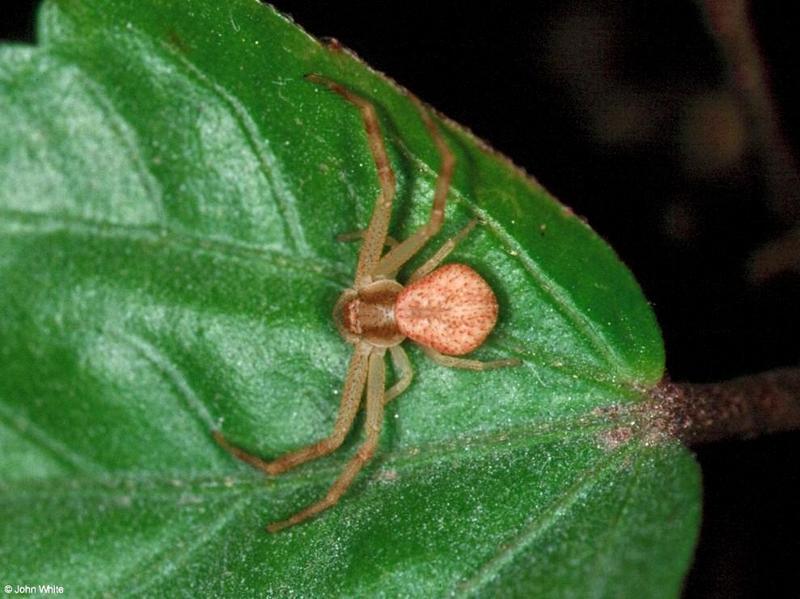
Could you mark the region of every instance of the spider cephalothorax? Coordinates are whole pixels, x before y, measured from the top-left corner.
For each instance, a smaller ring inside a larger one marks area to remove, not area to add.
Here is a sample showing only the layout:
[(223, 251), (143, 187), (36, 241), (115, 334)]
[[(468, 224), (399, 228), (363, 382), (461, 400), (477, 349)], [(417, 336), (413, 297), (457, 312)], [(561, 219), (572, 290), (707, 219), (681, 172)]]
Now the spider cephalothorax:
[[(266, 529), (272, 532), (300, 523), (335, 504), (376, 449), (382, 424), (384, 405), (404, 391), (411, 382), (412, 368), (401, 343), (407, 338), (417, 343), (432, 360), (444, 366), (481, 370), (519, 364), (513, 359), (485, 362), (457, 357), (470, 352), (481, 345), (494, 327), (498, 312), (497, 300), (489, 285), (475, 270), (464, 264), (439, 265), (476, 224), (474, 219), (410, 275), (405, 287), (396, 281), (397, 272), (440, 230), (444, 217), (444, 209), (455, 162), (454, 157), (427, 111), (417, 102), (421, 115), (442, 159), (429, 220), (408, 239), (398, 242), (388, 236), (388, 226), (395, 189), (395, 178), (387, 157), (374, 107), (367, 101), (340, 84), (318, 75), (309, 75), (308, 79), (337, 93), (360, 109), (381, 187), (368, 229), (355, 235), (344, 235), (343, 239), (363, 239), (353, 286), (342, 293), (334, 308), (334, 320), (343, 338), (354, 346), (347, 372), (338, 416), (331, 435), (313, 444), (268, 462), (231, 444), (218, 432), (213, 433), (218, 443), (238, 458), (271, 475), (279, 474), (308, 461), (329, 454), (341, 445), (354, 420), (362, 399), (366, 395), (366, 439), (324, 498), (285, 520), (269, 524)], [(384, 356), (389, 351), (397, 375), (397, 382), (386, 390)]]
[(395, 303), (403, 288), (398, 282), (388, 279), (373, 282), (359, 289), (348, 289), (343, 293), (334, 310), (334, 319), (343, 337), (352, 343), (362, 339), (378, 347), (389, 347), (400, 344), (405, 336), (400, 332), (395, 314)]

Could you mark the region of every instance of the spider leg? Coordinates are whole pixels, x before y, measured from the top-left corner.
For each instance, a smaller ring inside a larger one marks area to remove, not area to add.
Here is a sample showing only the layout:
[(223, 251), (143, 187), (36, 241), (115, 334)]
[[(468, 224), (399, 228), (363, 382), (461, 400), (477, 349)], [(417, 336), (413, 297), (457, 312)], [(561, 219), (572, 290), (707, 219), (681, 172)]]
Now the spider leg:
[(367, 384), (366, 415), (366, 439), (355, 455), (348, 463), (342, 473), (330, 488), (324, 498), (311, 505), (285, 520), (272, 523), (267, 526), (267, 530), (273, 533), (285, 528), (302, 522), (336, 504), (349, 487), (366, 462), (370, 460), (378, 445), (383, 419), (385, 376), (384, 349), (375, 349), (369, 356)]
[(419, 346), (430, 359), (441, 366), (479, 371), (494, 369), (499, 368), (517, 366), (521, 364), (521, 360), (515, 358), (489, 361), (483, 361), (452, 356), (445, 355), (429, 347)]
[[(337, 235), (336, 240), (342, 242), (348, 242), (361, 240), (365, 237), (367, 230), (359, 230), (361, 231), (356, 231), (344, 233)], [(384, 242), (384, 246), (389, 247), (390, 249), (395, 247), (400, 243), (392, 237), (387, 235)], [(396, 279), (397, 273), (393, 272), (387, 275), (387, 278), (392, 279)]]
[(395, 370), (398, 374), (398, 380), (386, 392), (384, 396), (384, 406), (392, 400), (404, 392), (411, 382), (413, 377), (413, 370), (407, 355), (404, 349), (399, 345), (389, 347), (389, 349)]
[(373, 273), (375, 277), (381, 277), (397, 271), (423, 247), (428, 240), (439, 232), (444, 218), (444, 210), (452, 176), (455, 166), (455, 157), (445, 142), (431, 116), (418, 100), (414, 99), (418, 106), (422, 118), (436, 146), (441, 158), (441, 166), (436, 182), (432, 209), (427, 223), (421, 227), (412, 235), (387, 253), (378, 263)]
[(272, 461), (266, 461), (228, 442), (219, 431), (213, 431), (213, 435), (217, 443), (237, 458), (270, 475), (280, 474), (308, 461), (327, 455), (340, 446), (351, 427), (359, 406), (366, 380), (368, 359), (372, 347), (364, 343), (355, 346), (346, 377), (339, 411), (333, 431), (329, 436), (313, 444), (286, 454)]
[(370, 281), (374, 270), (382, 255), (391, 215), (391, 209), (396, 187), (396, 180), (387, 155), (374, 105), (342, 85), (318, 74), (308, 74), (307, 79), (315, 83), (324, 85), (360, 109), (370, 149), (376, 166), (381, 191), (376, 199), (371, 218), (359, 256), (354, 285), (356, 289)]
[(469, 223), (454, 236), (447, 240), (434, 255), (416, 270), (411, 275), (406, 284), (408, 285), (430, 273), (454, 250), (458, 243), (462, 241), (470, 232), (478, 222), (477, 219), (472, 219)]
[[(336, 241), (343, 242), (350, 242), (363, 240), (366, 235), (367, 230), (359, 230), (350, 232), (342, 233), (336, 236)], [(397, 246), (400, 243), (392, 237), (387, 235), (383, 244), (391, 249)]]

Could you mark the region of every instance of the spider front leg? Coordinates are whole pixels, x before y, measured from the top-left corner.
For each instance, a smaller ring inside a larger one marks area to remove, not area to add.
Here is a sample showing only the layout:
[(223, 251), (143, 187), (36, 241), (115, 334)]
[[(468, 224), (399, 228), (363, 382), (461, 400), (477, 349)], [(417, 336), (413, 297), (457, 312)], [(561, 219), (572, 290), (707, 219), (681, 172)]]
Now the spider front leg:
[(384, 358), (385, 350), (375, 348), (369, 356), (369, 364), (367, 382), (366, 417), (366, 439), (355, 455), (348, 463), (340, 476), (331, 487), (323, 499), (311, 505), (285, 520), (269, 524), (267, 528), (268, 532), (274, 533), (285, 528), (298, 524), (335, 505), (350, 486), (357, 475), (374, 454), (380, 438), (384, 412), (385, 370)]
[[(340, 242), (350, 242), (362, 240), (366, 237), (367, 230), (359, 230), (361, 231), (356, 231), (344, 233), (337, 235), (336, 240)], [(392, 237), (387, 235), (384, 241), (384, 246), (391, 249), (399, 245), (398, 241)], [(398, 273), (395, 272), (389, 273), (388, 278), (395, 279), (397, 274)]]
[(319, 74), (310, 74), (305, 77), (310, 81), (326, 87), (357, 107), (361, 113), (368, 142), (376, 168), (381, 191), (375, 201), (370, 223), (365, 232), (356, 270), (354, 287), (358, 288), (371, 280), (376, 266), (381, 258), (386, 241), (392, 205), (396, 188), (396, 180), (387, 155), (374, 105), (342, 85)]
[[(336, 236), (336, 241), (343, 242), (351, 242), (363, 240), (366, 236), (368, 230), (359, 230), (350, 232), (342, 233)], [(392, 249), (400, 243), (391, 236), (387, 235), (384, 241), (384, 246)]]
[(428, 222), (417, 230), (414, 234), (389, 251), (378, 263), (373, 273), (374, 277), (386, 277), (396, 272), (418, 252), (430, 239), (438, 233), (442, 226), (446, 201), (455, 165), (455, 156), (449, 148), (440, 133), (433, 119), (419, 101), (412, 97), (418, 108), (425, 125), (434, 141), (441, 159), (441, 166), (436, 182), (433, 203)]
[[(363, 240), (366, 235), (366, 230), (358, 230), (360, 231), (355, 231), (338, 234), (336, 237), (336, 241), (343, 242), (351, 242)], [(400, 243), (392, 237), (387, 235), (384, 241), (384, 245), (390, 249), (395, 247)]]
[(218, 431), (213, 431), (213, 435), (218, 444), (238, 459), (270, 475), (277, 475), (308, 461), (313, 460), (331, 453), (341, 445), (351, 427), (359, 406), (366, 380), (368, 358), (371, 350), (369, 345), (361, 343), (355, 347), (346, 376), (338, 416), (332, 433), (327, 437), (311, 445), (286, 454), (272, 461), (267, 461), (232, 444)]

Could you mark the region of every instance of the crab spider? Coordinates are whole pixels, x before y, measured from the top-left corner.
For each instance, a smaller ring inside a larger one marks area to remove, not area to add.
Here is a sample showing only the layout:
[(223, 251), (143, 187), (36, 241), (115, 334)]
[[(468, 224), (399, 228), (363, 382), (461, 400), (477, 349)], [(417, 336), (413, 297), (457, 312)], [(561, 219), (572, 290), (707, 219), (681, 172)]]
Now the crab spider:
[[(366, 398), (366, 439), (323, 498), (285, 520), (268, 524), (267, 531), (274, 532), (300, 523), (336, 504), (377, 449), (386, 404), (404, 391), (412, 380), (412, 367), (401, 343), (407, 338), (417, 343), (429, 358), (442, 366), (480, 370), (518, 365), (517, 359), (482, 361), (459, 357), (479, 347), (495, 326), (498, 310), (496, 298), (488, 283), (469, 266), (462, 264), (439, 265), (476, 224), (474, 220), (448, 241), (427, 261), (414, 271), (404, 286), (396, 280), (397, 273), (442, 227), (446, 200), (456, 161), (430, 115), (418, 101), (414, 100), (441, 158), (441, 167), (437, 177), (432, 208), (428, 221), (406, 240), (399, 243), (387, 235), (395, 187), (395, 177), (387, 156), (374, 105), (342, 85), (315, 73), (306, 77), (312, 82), (326, 87), (357, 107), (361, 113), (370, 149), (376, 166), (380, 189), (368, 228), (363, 232), (341, 236), (342, 240), (362, 239), (353, 285), (342, 293), (333, 310), (333, 317), (341, 336), (354, 347), (346, 374), (340, 407), (332, 433), (324, 439), (270, 461), (266, 461), (228, 442), (218, 430), (213, 433), (217, 442), (235, 457), (270, 475), (276, 475), (331, 453), (340, 446), (352, 425), (364, 394)], [(399, 378), (390, 389), (385, 389), (385, 356), (388, 351)]]

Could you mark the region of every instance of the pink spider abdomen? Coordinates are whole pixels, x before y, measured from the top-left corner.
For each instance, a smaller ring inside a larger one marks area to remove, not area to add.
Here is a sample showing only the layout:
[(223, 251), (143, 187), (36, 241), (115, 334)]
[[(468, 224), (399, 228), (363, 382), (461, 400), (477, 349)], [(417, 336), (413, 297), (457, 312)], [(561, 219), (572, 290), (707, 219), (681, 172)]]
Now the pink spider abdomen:
[(446, 264), (404, 288), (397, 297), (395, 308), (396, 323), (401, 333), (416, 342), (447, 355), (460, 355), (468, 353), (480, 346), (495, 326), (498, 310), (496, 298), (488, 283), (473, 269), (463, 264)]

